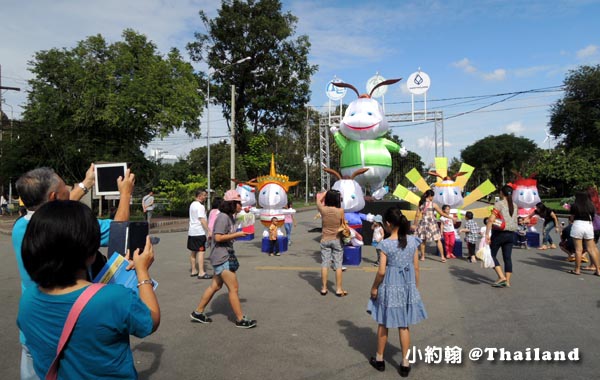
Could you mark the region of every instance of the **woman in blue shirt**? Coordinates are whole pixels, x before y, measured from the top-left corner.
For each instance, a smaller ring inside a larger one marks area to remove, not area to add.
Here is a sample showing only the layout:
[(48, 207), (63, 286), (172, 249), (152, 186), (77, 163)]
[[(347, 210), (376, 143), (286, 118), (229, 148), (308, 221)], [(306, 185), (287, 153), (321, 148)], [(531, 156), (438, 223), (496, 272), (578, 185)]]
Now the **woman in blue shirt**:
[[(100, 242), (100, 229), (92, 212), (86, 205), (73, 201), (55, 201), (44, 204), (32, 217), (23, 240), (22, 255), (25, 268), (36, 285), (28, 288), (21, 298), (17, 323), (26, 338), (26, 344), (33, 357), (34, 368), (39, 378), (44, 378), (56, 354), (56, 348), (68, 314), (79, 295), (91, 284), (87, 279), (87, 268), (93, 261)], [(144, 252), (134, 251), (133, 260), (138, 280), (138, 292), (120, 285), (107, 285), (91, 298), (81, 313), (59, 362), (58, 378), (71, 379), (82, 378), (137, 378), (128, 335), (144, 337), (156, 330), (160, 322), (160, 311), (148, 270), (153, 261), (153, 250), (148, 236)]]

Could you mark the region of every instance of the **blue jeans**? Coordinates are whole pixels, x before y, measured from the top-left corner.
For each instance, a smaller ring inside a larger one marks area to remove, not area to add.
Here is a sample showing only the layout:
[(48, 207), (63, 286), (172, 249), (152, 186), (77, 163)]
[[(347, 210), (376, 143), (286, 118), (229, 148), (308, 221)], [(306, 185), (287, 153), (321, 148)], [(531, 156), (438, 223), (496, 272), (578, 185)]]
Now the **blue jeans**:
[(553, 241), (550, 235), (550, 233), (556, 226), (554, 221), (550, 221), (547, 225), (544, 226), (543, 233), (543, 245), (549, 245), (553, 244)]
[(291, 241), (291, 239), (292, 225), (293, 227), (292, 223), (285, 223), (284, 226), (286, 233), (286, 235), (288, 239), (288, 245)]
[(25, 345), (22, 345), (21, 363), (20, 370), (20, 376), (21, 380), (40, 380), (35, 371), (34, 372), (33, 359), (29, 351)]
[(511, 257), (514, 240), (514, 231), (502, 231), (492, 230), (490, 248), (492, 257), (494, 261), (495, 266), (500, 266), (499, 262), (496, 257), (498, 252), (501, 247), (502, 250), (502, 254), (505, 267), (505, 272), (512, 273), (512, 261)]

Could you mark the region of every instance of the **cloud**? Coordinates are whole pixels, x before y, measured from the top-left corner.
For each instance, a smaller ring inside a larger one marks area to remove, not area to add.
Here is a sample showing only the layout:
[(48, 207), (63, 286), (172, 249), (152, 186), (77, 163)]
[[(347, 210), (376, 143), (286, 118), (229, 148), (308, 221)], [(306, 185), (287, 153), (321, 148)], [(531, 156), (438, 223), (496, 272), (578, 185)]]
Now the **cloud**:
[(506, 79), (506, 75), (507, 73), (505, 69), (497, 69), (490, 73), (482, 73), (481, 75), (484, 80), (493, 81), (500, 81)]
[(500, 68), (488, 73), (480, 71), (473, 65), (469, 59), (466, 57), (458, 61), (452, 63), (453, 66), (459, 68), (464, 72), (468, 74), (475, 75), (482, 79), (486, 81), (501, 81), (506, 79), (507, 71), (504, 69)]
[(407, 84), (405, 81), (402, 81), (399, 86), (400, 92), (402, 94), (407, 95), (411, 95), (411, 93), (408, 89)]
[(578, 59), (584, 59), (592, 57), (597, 55), (599, 51), (598, 46), (594, 45), (591, 44), (584, 48), (577, 51), (576, 55)]
[(524, 129), (523, 125), (521, 121), (516, 121), (510, 123), (503, 128), (509, 133), (512, 133), (516, 135), (520, 135), (523, 133)]
[(463, 70), (466, 73), (473, 73), (477, 72), (477, 70), (470, 62), (468, 58), (463, 58), (462, 60), (452, 63), (452, 65)]
[(523, 78), (524, 77), (530, 77), (542, 72), (547, 72), (549, 73), (556, 69), (556, 65), (540, 65), (538, 66), (526, 67), (513, 70), (512, 69), (512, 73), (517, 77)]
[[(434, 148), (435, 146), (435, 141), (429, 136), (423, 136), (425, 137), (418, 138), (417, 141), (417, 146), (420, 148)], [(449, 147), (453, 145), (448, 141), (444, 141), (444, 147)], [(438, 144), (438, 147), (441, 147), (442, 144)]]

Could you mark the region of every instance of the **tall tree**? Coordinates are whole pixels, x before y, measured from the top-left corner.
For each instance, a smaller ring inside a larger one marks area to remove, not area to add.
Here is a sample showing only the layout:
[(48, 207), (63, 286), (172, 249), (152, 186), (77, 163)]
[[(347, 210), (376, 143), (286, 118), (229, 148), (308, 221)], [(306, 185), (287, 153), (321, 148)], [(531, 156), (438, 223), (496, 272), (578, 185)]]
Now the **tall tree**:
[(564, 82), (565, 90), (564, 96), (552, 108), (550, 122), (550, 131), (552, 135), (558, 136), (563, 146), (568, 151), (578, 147), (585, 147), (600, 153), (600, 65), (594, 66), (583, 66), (570, 71)]
[[(19, 130), (18, 152), (27, 152), (26, 167), (20, 167), (21, 172), (35, 166), (45, 165), (53, 167), (70, 181), (81, 179), (91, 161), (127, 161), (136, 165), (136, 170), (141, 176), (143, 168), (150, 169), (141, 149), (156, 137), (165, 136), (177, 129), (183, 128), (189, 134), (199, 134), (198, 118), (203, 106), (201, 97), (197, 95), (198, 82), (191, 65), (185, 62), (175, 48), (164, 57), (157, 52), (156, 46), (143, 35), (128, 29), (122, 33), (123, 40), (109, 45), (101, 35), (92, 36), (80, 42), (72, 49), (53, 49), (37, 52), (30, 64), (30, 71), (34, 74), (24, 114), (24, 127)], [(23, 160), (17, 155), (11, 155), (13, 160)]]
[(490, 180), (497, 186), (501, 186), (512, 177), (511, 171), (516, 170), (525, 175), (531, 171), (531, 165), (535, 160), (535, 156), (539, 150), (534, 141), (521, 137), (517, 137), (512, 134), (503, 134), (495, 136), (489, 136), (475, 142), (461, 151), (461, 159), (465, 162), (491, 175)]
[(552, 150), (543, 150), (537, 155), (535, 164), (533, 166), (532, 171), (537, 173), (538, 182), (542, 182), (559, 196), (567, 196), (572, 195), (575, 190), (584, 190), (591, 186), (600, 184), (600, 159), (595, 151), (586, 147), (577, 147), (567, 151), (564, 148), (560, 147)]
[[(193, 60), (199, 62), (203, 61), (215, 70), (209, 74), (215, 89), (211, 88), (211, 101), (223, 106), (223, 115), (227, 120), (231, 120), (231, 86), (233, 85), (237, 94), (235, 108), (236, 123), (235, 127), (236, 143), (241, 153), (245, 153), (250, 137), (249, 133), (257, 134), (270, 129), (284, 128), (300, 131), (304, 121), (305, 104), (309, 101), (310, 76), (316, 71), (317, 67), (308, 63), (308, 56), (310, 45), (308, 37), (303, 35), (293, 39), (297, 18), (289, 12), (282, 12), (280, 0), (224, 0), (216, 18), (210, 20), (203, 11), (198, 12), (206, 32), (195, 32), (195, 41), (188, 44), (188, 49)], [(250, 61), (234, 64), (246, 57), (251, 57)]]

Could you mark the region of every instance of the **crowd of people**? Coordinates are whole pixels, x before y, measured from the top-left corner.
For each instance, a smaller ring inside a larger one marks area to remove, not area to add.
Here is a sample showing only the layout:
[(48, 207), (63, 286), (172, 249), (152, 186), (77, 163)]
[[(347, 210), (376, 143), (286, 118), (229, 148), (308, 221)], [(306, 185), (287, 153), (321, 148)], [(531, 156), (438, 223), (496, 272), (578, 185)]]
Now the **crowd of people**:
[[(12, 239), (23, 290), (17, 318), (21, 342), (21, 379), (37, 379), (57, 375), (62, 378), (87, 378), (99, 376), (133, 378), (137, 376), (129, 343), (129, 336), (145, 337), (157, 330), (161, 316), (149, 269), (154, 259), (154, 250), (149, 236), (144, 248), (130, 252), (128, 269), (136, 272), (138, 283), (134, 289), (118, 285), (92, 286), (94, 263), (107, 261), (98, 249), (109, 244), (111, 223), (128, 221), (135, 177), (129, 170), (117, 182), (120, 200), (113, 219), (95, 219), (90, 208), (79, 201), (95, 183), (93, 163), (81, 183), (70, 190), (60, 176), (49, 168), (39, 168), (26, 173), (15, 184), (27, 213), (15, 222)], [(498, 288), (510, 288), (513, 271), (511, 255), (516, 233), (536, 214), (544, 219), (542, 249), (555, 247), (551, 234), (554, 229), (561, 239), (559, 246), (576, 265), (571, 274), (580, 275), (582, 270), (590, 270), (600, 277), (600, 259), (596, 243), (600, 235), (597, 192), (578, 192), (570, 209), (570, 224), (561, 230), (555, 213), (541, 203), (525, 218), (519, 217), (512, 199), (512, 187), (504, 186), (490, 216), (484, 220), (484, 226), (480, 230), (470, 211), (465, 214), (465, 228), (455, 231), (456, 219), (445, 204), (441, 208), (433, 202), (433, 190), (423, 193), (413, 224), (409, 222), (399, 207), (393, 207), (373, 219), (373, 244), (376, 248), (378, 268), (373, 283), (367, 309), (377, 324), (377, 351), (368, 362), (378, 371), (385, 370), (384, 352), (389, 328), (398, 328), (403, 357), (399, 370), (401, 376), (408, 376), (411, 368), (406, 355), (410, 344), (409, 327), (428, 318), (419, 291), (419, 261), (425, 260), (425, 242), (436, 242), (442, 263), (453, 257), (454, 239), (457, 233), (464, 233), (470, 263), (476, 261), (477, 240), (481, 239), (479, 248), (488, 244), (498, 279), (491, 286)], [(240, 303), (237, 271), (240, 265), (235, 252), (234, 241), (249, 234), (237, 229), (235, 217), (242, 209), (240, 195), (233, 189), (214, 199), (209, 214), (205, 210), (206, 191), (199, 189), (190, 205), (187, 247), (190, 253), (190, 276), (211, 281), (190, 316), (192, 321), (207, 324), (212, 322), (206, 310), (214, 296), (225, 284), (236, 327), (247, 329), (257, 327), (257, 321), (246, 316)], [(321, 217), (321, 296), (329, 293), (328, 271), (331, 267), (335, 274), (333, 293), (339, 297), (349, 296), (343, 285), (343, 243), (341, 238), (345, 227), (340, 191), (331, 190), (316, 194), (316, 205)], [(278, 221), (273, 217), (269, 235), (271, 254), (278, 254), (277, 241)], [(150, 222), (154, 198), (151, 190), (142, 202), (146, 220)], [(110, 316), (99, 325), (92, 316), (111, 309)], [(289, 218), (285, 222), (288, 238), (296, 220)], [(204, 266), (206, 251), (214, 274), (208, 274)], [(58, 344), (66, 333), (71, 337), (63, 348)], [(504, 269), (496, 256), (502, 251)], [(580, 264), (591, 261), (586, 268)], [(441, 216), (439, 225), (435, 213)]]

